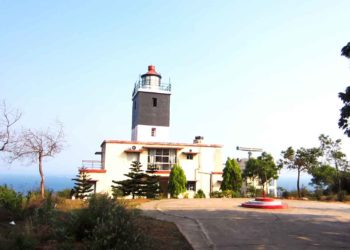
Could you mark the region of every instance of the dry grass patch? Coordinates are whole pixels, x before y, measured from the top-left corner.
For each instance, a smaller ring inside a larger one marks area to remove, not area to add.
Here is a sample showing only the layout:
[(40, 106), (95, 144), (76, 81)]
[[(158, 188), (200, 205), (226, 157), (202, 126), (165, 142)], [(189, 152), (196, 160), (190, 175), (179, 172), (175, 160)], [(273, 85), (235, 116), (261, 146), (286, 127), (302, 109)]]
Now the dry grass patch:
[(194, 250), (191, 246), (180, 232), (175, 224), (171, 222), (163, 221), (143, 216), (137, 216), (136, 223), (143, 233), (149, 236), (151, 241), (151, 249), (157, 249), (178, 250), (178, 249), (185, 250)]

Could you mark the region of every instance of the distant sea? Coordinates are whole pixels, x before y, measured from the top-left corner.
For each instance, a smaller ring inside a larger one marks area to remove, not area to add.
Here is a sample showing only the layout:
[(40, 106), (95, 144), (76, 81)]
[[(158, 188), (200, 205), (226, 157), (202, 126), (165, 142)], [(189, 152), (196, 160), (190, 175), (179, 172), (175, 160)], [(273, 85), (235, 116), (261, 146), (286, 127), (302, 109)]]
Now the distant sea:
[[(33, 176), (21, 175), (6, 175), (0, 174), (0, 186), (5, 184), (18, 192), (27, 193), (28, 191), (39, 190), (40, 186), (40, 175), (36, 176), (32, 175)], [(65, 189), (71, 189), (74, 185), (74, 181), (70, 180), (76, 176), (45, 176), (45, 188), (52, 191), (59, 191)]]
[[(38, 190), (40, 186), (40, 179), (39, 175), (37, 176), (31, 175), (33, 176), (21, 175), (8, 175), (0, 174), (0, 186), (5, 184), (18, 192), (26, 193), (29, 191)], [(74, 181), (70, 180), (76, 176), (45, 176), (45, 187), (50, 190), (55, 191), (59, 191), (65, 189), (71, 189), (74, 185)], [(278, 187), (282, 187), (288, 190), (296, 190), (296, 181), (297, 183), (296, 177), (292, 176), (280, 176), (277, 182)], [(308, 185), (311, 179), (310, 176), (305, 175), (301, 177), (300, 186), (304, 186), (311, 190), (314, 188)]]

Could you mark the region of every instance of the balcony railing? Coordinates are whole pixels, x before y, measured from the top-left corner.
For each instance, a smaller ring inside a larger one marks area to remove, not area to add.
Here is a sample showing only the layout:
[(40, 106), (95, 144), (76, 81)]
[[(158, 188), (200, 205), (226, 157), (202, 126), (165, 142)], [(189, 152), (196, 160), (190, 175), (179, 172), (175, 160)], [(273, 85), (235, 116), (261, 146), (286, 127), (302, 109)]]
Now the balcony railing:
[(171, 170), (171, 169), (174, 164), (170, 163), (148, 163), (148, 169), (154, 168), (156, 170)]
[(102, 166), (101, 161), (95, 160), (82, 160), (82, 164), (81, 168), (86, 169), (102, 169)]
[(160, 85), (156, 85), (148, 83), (145, 83), (141, 81), (139, 81), (135, 83), (135, 86), (133, 92), (133, 97), (136, 94), (137, 90), (142, 89), (150, 89), (155, 90), (166, 91), (170, 92), (171, 90), (171, 84), (169, 83), (161, 83)]

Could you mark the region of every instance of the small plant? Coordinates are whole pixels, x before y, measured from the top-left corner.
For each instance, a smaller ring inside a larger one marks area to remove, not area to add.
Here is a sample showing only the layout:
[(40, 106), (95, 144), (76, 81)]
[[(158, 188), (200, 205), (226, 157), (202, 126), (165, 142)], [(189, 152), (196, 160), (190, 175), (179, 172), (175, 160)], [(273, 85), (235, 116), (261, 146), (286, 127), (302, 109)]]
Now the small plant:
[(206, 197), (202, 189), (199, 189), (197, 193), (195, 194), (194, 198), (206, 198)]
[(227, 198), (231, 198), (234, 197), (234, 191), (232, 190), (224, 190), (226, 191), (222, 191), (223, 197)]

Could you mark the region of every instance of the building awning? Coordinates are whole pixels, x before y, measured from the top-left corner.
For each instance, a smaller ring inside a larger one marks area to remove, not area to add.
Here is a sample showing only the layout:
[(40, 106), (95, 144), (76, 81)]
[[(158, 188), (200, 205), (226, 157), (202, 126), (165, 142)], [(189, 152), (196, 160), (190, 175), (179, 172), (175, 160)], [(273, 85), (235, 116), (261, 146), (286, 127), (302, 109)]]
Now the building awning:
[(141, 153), (145, 150), (142, 149), (137, 149), (139, 150), (134, 149), (136, 150), (131, 149), (127, 149), (123, 151), (126, 153)]
[(182, 154), (190, 155), (194, 155), (194, 156), (198, 154), (198, 152), (186, 151), (188, 152), (182, 152)]

